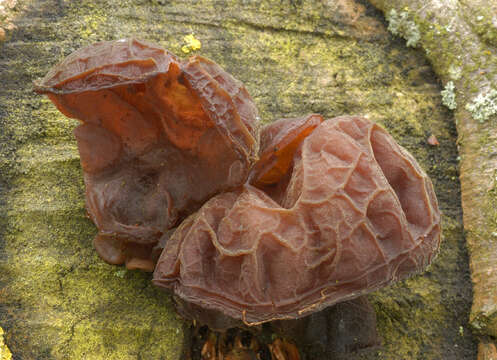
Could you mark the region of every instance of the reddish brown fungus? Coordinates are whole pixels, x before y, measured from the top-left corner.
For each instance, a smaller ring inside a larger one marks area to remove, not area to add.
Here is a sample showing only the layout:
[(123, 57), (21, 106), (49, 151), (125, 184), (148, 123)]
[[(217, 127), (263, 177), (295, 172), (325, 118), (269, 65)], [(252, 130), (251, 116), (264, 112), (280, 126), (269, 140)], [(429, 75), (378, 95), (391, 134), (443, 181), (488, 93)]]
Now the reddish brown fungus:
[(214, 63), (199, 56), (183, 63), (172, 54), (154, 45), (131, 39), (98, 43), (75, 52), (51, 70), (35, 87), (38, 92), (47, 94), (61, 112), (83, 122), (74, 131), (78, 144), (86, 187), (87, 210), (100, 231), (94, 243), (99, 255), (109, 263), (118, 264), (125, 262), (129, 268), (139, 268), (152, 271), (156, 260), (153, 248), (161, 236), (217, 193), (240, 185), (245, 181), (258, 149), (258, 131), (256, 107), (242, 84)]
[[(289, 129), (302, 129), (307, 137), (298, 140), (299, 146), (292, 147), (292, 164), (287, 168), (291, 174), (277, 196), (269, 196), (263, 189), (247, 183), (237, 190), (216, 195), (180, 225), (168, 241), (155, 269), (154, 283), (172, 289), (183, 301), (222, 313), (251, 325), (276, 319), (299, 318), (333, 304), (362, 295), (419, 271), (429, 264), (438, 249), (440, 238), (440, 218), (436, 198), (430, 181), (411, 156), (380, 127), (363, 118), (353, 117), (340, 117), (323, 122), (307, 135), (304, 119), (286, 120), (295, 124), (275, 126), (274, 138), (288, 144), (300, 137), (291, 135)], [(272, 158), (280, 147), (278, 143), (270, 146), (275, 152), (264, 158)]]
[(353, 299), (421, 270), (429, 264), (438, 250), (440, 239), (440, 214), (431, 182), (410, 154), (396, 143), (386, 131), (366, 119), (346, 116), (324, 121), (320, 115), (280, 120), (264, 128), (259, 141), (256, 107), (242, 84), (211, 61), (197, 56), (185, 62), (157, 46), (134, 40), (124, 40), (99, 43), (77, 51), (57, 66), (36, 85), (36, 91), (47, 94), (64, 115), (83, 121), (75, 130), (84, 175), (88, 211), (99, 231), (93, 244), (101, 257), (110, 263), (154, 272), (154, 284), (173, 290), (182, 313), (216, 328), (225, 328), (242, 321), (250, 326), (277, 319), (296, 319), (342, 301)]
[(260, 158), (251, 174), (253, 184), (257, 186), (262, 186), (276, 184), (287, 174), (289, 169), (293, 162), (293, 158), (296, 151), (302, 142), (324, 119), (319, 115), (314, 114), (305, 117), (293, 119), (281, 119), (265, 127), (261, 133)]

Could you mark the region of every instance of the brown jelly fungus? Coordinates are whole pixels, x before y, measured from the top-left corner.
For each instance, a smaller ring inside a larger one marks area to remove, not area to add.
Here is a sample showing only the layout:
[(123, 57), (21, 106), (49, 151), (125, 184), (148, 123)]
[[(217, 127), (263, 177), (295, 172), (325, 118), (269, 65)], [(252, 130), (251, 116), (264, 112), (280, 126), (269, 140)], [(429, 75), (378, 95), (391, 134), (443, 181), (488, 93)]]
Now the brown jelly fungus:
[(280, 120), (259, 129), (256, 107), (244, 86), (212, 61), (196, 56), (184, 61), (155, 45), (132, 39), (98, 43), (75, 52), (51, 70), (36, 86), (37, 91), (48, 95), (62, 113), (82, 122), (75, 130), (85, 180), (87, 209), (98, 230), (94, 245), (99, 255), (107, 262), (155, 272), (152, 282), (173, 292), (183, 314), (220, 328), (227, 327), (231, 320), (252, 325), (278, 319), (297, 319), (342, 301), (353, 299), (424, 269), (436, 255), (440, 241), (440, 215), (432, 183), (413, 157), (379, 126), (364, 118), (345, 116), (325, 120), (319, 115)]
[[(440, 217), (436, 199), (431, 182), (410, 154), (396, 143), (393, 138), (377, 125), (363, 118), (344, 116), (321, 122), (316, 115), (303, 119), (291, 119), (269, 125), (262, 130), (262, 137), (271, 137), (261, 148), (264, 164), (255, 166), (254, 183), (248, 182), (234, 191), (225, 192), (212, 197), (195, 213), (182, 222), (167, 242), (155, 270), (153, 283), (172, 289), (181, 300), (223, 314), (251, 325), (273, 320), (298, 318), (339, 302), (360, 296), (424, 269), (434, 257), (440, 243)], [(287, 174), (281, 174), (279, 169), (286, 169)]]
[(139, 268), (150, 271), (154, 269), (157, 252), (153, 251), (160, 238), (215, 194), (241, 185), (247, 178), (249, 169), (257, 154), (258, 146), (257, 110), (244, 85), (211, 61), (198, 56), (182, 62), (174, 55), (152, 44), (131, 39), (97, 43), (77, 51), (53, 68), (36, 86), (37, 91), (48, 95), (62, 113), (83, 122), (74, 131), (80, 154), (86, 188), (86, 203), (89, 214), (99, 231), (94, 241), (95, 249), (105, 261), (114, 264), (126, 263), (128, 268)]

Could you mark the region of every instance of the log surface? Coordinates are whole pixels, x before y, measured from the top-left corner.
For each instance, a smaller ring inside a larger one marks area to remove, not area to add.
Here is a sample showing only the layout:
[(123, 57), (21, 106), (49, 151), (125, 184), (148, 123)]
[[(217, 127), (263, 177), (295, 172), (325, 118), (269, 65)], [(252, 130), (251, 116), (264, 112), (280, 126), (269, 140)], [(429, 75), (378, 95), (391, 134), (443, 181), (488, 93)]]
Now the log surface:
[[(138, 0), (113, 1), (23, 0), (16, 5), (15, 29), (7, 31), (5, 39), (0, 45), (0, 271), (0, 325), (5, 331), (5, 341), (16, 359), (179, 359), (186, 333), (184, 323), (176, 317), (168, 296), (152, 287), (149, 275), (106, 264), (98, 258), (90, 242), (97, 230), (86, 217), (84, 206), (84, 190), (78, 155), (72, 132), (77, 123), (61, 115), (48, 100), (32, 93), (32, 81), (46, 74), (49, 68), (76, 49), (93, 42), (134, 36), (155, 42), (184, 57), (195, 53), (211, 58), (244, 83), (257, 103), (263, 122), (321, 112), (326, 118), (346, 114), (356, 114), (368, 117), (387, 129), (401, 145), (410, 150), (433, 180), (443, 214), (443, 241), (440, 254), (426, 273), (375, 293), (370, 298), (377, 312), (379, 332), (384, 341), (381, 348), (350, 355), (348, 359), (474, 359), (477, 347), (467, 324), (471, 303), (471, 283), (463, 233), (455, 129), (452, 114), (441, 105), (440, 86), (422, 50), (407, 48), (404, 41), (390, 35), (382, 14), (362, 1), (343, 0), (327, 1), (184, 1)], [(199, 51), (188, 47), (186, 36), (191, 34), (202, 43)], [(433, 133), (441, 144), (433, 147), (426, 141)]]

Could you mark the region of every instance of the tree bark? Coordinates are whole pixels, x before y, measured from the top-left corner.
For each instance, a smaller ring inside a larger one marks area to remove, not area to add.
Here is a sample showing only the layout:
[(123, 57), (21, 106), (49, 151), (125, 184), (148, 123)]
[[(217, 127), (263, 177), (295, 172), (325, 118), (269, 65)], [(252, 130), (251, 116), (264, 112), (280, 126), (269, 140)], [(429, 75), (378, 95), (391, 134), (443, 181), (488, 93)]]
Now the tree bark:
[(408, 0), (385, 1), (381, 0), (371, 0), (371, 3), (383, 11), (390, 23), (390, 27), (404, 14), (404, 20), (412, 22), (410, 29), (404, 28), (398, 33), (409, 40), (415, 28), (420, 32), (419, 46), (423, 48), (435, 71), (445, 85), (451, 82), (455, 85), (455, 99), (457, 106), (454, 111), (457, 127), (460, 158), (460, 178), (462, 193), (462, 203), (467, 242), (471, 257), (470, 261), (474, 295), (470, 321), (475, 330), (497, 338), (497, 122), (497, 3), (489, 0), (468, 1)]

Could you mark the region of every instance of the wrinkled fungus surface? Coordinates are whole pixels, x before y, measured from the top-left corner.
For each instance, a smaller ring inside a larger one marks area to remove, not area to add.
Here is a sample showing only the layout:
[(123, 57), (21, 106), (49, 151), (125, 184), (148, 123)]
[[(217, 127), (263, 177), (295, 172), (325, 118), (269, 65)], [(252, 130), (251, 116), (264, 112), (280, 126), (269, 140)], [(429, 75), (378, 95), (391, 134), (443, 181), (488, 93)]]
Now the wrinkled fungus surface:
[[(339, 117), (322, 122), (302, 140), (296, 136), (301, 145), (292, 147), (292, 166), (288, 168), (289, 178), (280, 177), (285, 186), (274, 185), (270, 192), (264, 191), (266, 185), (247, 183), (235, 191), (222, 193), (212, 198), (198, 211), (183, 222), (168, 241), (155, 270), (154, 282), (158, 285), (169, 287), (182, 299), (225, 314), (250, 324), (285, 318), (297, 318), (344, 300), (356, 297), (421, 270), (430, 263), (439, 246), (440, 220), (436, 199), (431, 183), (414, 159), (381, 128), (365, 119), (354, 117)], [(287, 132), (301, 128), (305, 132), (312, 127), (302, 126), (303, 119), (288, 120), (296, 125), (280, 126), (275, 122), (273, 138), (287, 143)], [(271, 145), (275, 153), (282, 147)], [(282, 159), (286, 163), (286, 152)]]
[(101, 257), (112, 265), (126, 263), (128, 268), (154, 270), (154, 284), (173, 290), (184, 314), (197, 318), (207, 314), (217, 314), (252, 325), (277, 319), (296, 319), (341, 301), (352, 299), (420, 271), (430, 263), (438, 250), (440, 239), (440, 214), (431, 182), (410, 154), (396, 143), (384, 129), (364, 118), (346, 116), (325, 120), (319, 114), (277, 121), (258, 131), (256, 107), (243, 85), (211, 61), (197, 56), (185, 61), (156, 46), (135, 40), (99, 43), (77, 51), (52, 70), (37, 86), (37, 91), (47, 94), (64, 114), (82, 121), (75, 131), (85, 177), (87, 209), (99, 232), (93, 243)]
[(127, 267), (153, 271), (157, 254), (154, 250), (160, 237), (218, 192), (238, 186), (246, 180), (249, 167), (257, 152), (257, 110), (244, 86), (212, 61), (196, 56), (182, 63), (172, 54), (154, 45), (132, 39), (98, 43), (75, 52), (54, 68), (36, 86), (37, 92), (46, 93), (63, 114), (83, 121), (74, 131), (78, 144), (86, 187), (86, 201), (88, 211), (99, 232), (94, 241), (95, 248), (104, 260), (113, 264), (126, 263)]

